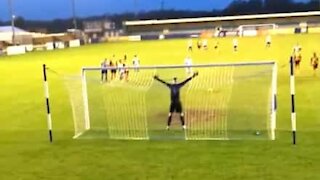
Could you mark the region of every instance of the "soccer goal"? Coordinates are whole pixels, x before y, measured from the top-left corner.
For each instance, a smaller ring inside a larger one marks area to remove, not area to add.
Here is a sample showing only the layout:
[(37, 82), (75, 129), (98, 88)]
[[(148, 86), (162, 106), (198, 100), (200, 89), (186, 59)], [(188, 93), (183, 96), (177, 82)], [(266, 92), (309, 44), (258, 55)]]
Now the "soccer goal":
[[(108, 71), (108, 78), (107, 82), (101, 82), (101, 69), (97, 67), (84, 67), (81, 71), (81, 76), (77, 76), (65, 78), (65, 82), (68, 89), (73, 114), (75, 133), (74, 138), (102, 138), (136, 140), (161, 139), (212, 140), (253, 139), (272, 140), (276, 138), (275, 132), (276, 126), (276, 102), (277, 80), (277, 64), (273, 61), (260, 61), (257, 62), (204, 64), (189, 66), (178, 65), (158, 66), (141, 66), (138, 70), (134, 67), (126, 67), (129, 71), (127, 78), (120, 78), (118, 68), (116, 76), (111, 79), (111, 70)], [(173, 77), (177, 77), (178, 84), (193, 75), (186, 69), (190, 67), (193, 72), (198, 72), (198, 76), (193, 78), (180, 89), (180, 99), (185, 122), (185, 130), (180, 123), (180, 114), (173, 113), (172, 122), (170, 130), (166, 130), (170, 101), (170, 91), (169, 86), (154, 80), (155, 74), (168, 84), (172, 83)]]
[(249, 24), (247, 25), (240, 25), (238, 28), (239, 32), (239, 36), (256, 36), (262, 34), (264, 35), (269, 33), (267, 31), (277, 29), (279, 27), (275, 24)]

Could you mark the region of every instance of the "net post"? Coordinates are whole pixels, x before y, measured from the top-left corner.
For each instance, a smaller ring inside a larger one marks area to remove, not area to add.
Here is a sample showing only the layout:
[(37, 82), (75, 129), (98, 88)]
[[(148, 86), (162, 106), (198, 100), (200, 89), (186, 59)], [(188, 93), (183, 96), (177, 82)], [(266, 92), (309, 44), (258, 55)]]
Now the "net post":
[(51, 144), (53, 142), (52, 125), (52, 120), (50, 110), (49, 93), (49, 88), (47, 79), (47, 75), (46, 71), (47, 69), (46, 64), (43, 64), (43, 78), (44, 82), (45, 98), (47, 114), (47, 123), (49, 135), (49, 140)]
[(84, 113), (85, 125), (85, 129), (88, 130), (90, 129), (90, 118), (89, 111), (88, 100), (87, 87), (86, 76), (86, 72), (84, 68), (82, 68), (81, 71), (82, 90), (83, 101), (84, 105)]
[(276, 123), (277, 105), (277, 73), (278, 69), (277, 67), (277, 63), (275, 62), (273, 67), (272, 80), (272, 101), (271, 99), (272, 105), (271, 104), (272, 108), (271, 123), (271, 140), (275, 140), (276, 136), (275, 137)]
[(291, 102), (291, 115), (292, 133), (292, 142), (295, 146), (296, 142), (296, 117), (295, 100), (295, 84), (294, 67), (294, 60), (292, 55), (290, 58), (290, 84)]

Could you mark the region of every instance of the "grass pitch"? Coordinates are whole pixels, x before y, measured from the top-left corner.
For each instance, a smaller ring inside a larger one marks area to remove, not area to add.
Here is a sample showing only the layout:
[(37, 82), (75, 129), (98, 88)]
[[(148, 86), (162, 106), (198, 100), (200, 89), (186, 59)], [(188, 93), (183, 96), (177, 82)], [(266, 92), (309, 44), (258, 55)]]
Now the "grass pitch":
[[(102, 58), (114, 55), (121, 57), (125, 54), (132, 58), (135, 53), (139, 55), (142, 64), (181, 64), (187, 53), (186, 40), (151, 41), (130, 43), (111, 43), (86, 46), (75, 49), (60, 50), (52, 52), (37, 52), (20, 56), (0, 57), (0, 179), (107, 179), (255, 179), (319, 179), (320, 154), (320, 115), (318, 106), (320, 102), (320, 74), (314, 76), (309, 62), (313, 51), (320, 53), (319, 43), (320, 35), (294, 35), (290, 36), (274, 36), (272, 46), (269, 50), (264, 47), (264, 38), (239, 38), (239, 53), (232, 52), (232, 39), (226, 38), (220, 40), (220, 46), (218, 51), (214, 51), (209, 40), (209, 51), (199, 51), (194, 49), (192, 56), (194, 63), (254, 61), (267, 59), (276, 60), (279, 64), (278, 89), (277, 141), (131, 141), (117, 141), (96, 139), (86, 140), (75, 140), (71, 139), (74, 133), (71, 109), (67, 91), (57, 74), (50, 73), (49, 77), (53, 122), (54, 144), (48, 144), (47, 134), (46, 117), (42, 79), (42, 64), (46, 63), (50, 68), (62, 74), (69, 74), (80, 73), (79, 69), (83, 66), (95, 66), (99, 64)], [(290, 100), (288, 58), (294, 46), (298, 41), (302, 47), (302, 61), (301, 68), (297, 73), (296, 83), (298, 140), (298, 146), (291, 145)]]

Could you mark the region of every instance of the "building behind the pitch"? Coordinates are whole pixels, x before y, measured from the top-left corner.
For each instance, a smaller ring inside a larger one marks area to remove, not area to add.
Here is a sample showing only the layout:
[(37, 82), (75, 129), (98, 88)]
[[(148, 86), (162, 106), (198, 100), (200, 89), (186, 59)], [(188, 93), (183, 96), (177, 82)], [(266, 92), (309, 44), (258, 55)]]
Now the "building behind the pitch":
[(30, 32), (17, 27), (7, 26), (0, 26), (0, 55), (9, 55), (22, 54), (33, 51), (42, 50), (47, 50), (62, 49), (68, 47), (76, 47), (80, 46), (80, 39), (76, 37), (74, 33), (67, 32), (54, 34), (48, 34), (36, 32)]
[(174, 19), (157, 20), (127, 21), (123, 22), (124, 30), (128, 36), (140, 36), (142, 40), (145, 39), (158, 39), (159, 37), (168, 39), (171, 38), (183, 38), (200, 36), (204, 34), (210, 34), (218, 36), (234, 36), (267, 34), (286, 34), (309, 33), (320, 33), (320, 11), (313, 11), (311, 12), (285, 13), (268, 14), (246, 15), (235, 16), (213, 17), (190, 18)]
[(119, 31), (116, 28), (115, 23), (111, 21), (106, 19), (101, 19), (103, 20), (88, 20), (83, 22), (83, 32), (85, 33), (89, 43), (95, 43), (99, 42), (104, 41), (109, 38), (116, 37), (119, 35)]

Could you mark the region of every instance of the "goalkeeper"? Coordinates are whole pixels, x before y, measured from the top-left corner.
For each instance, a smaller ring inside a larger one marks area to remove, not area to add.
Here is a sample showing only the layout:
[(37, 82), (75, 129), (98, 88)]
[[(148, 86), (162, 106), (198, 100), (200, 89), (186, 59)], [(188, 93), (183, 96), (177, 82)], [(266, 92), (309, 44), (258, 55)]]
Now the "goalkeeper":
[(184, 116), (180, 99), (180, 88), (182, 88), (185, 84), (198, 75), (198, 72), (195, 72), (193, 75), (182, 82), (180, 83), (177, 82), (177, 78), (175, 76), (173, 79), (173, 83), (168, 83), (162, 80), (157, 76), (157, 75), (153, 78), (164, 84), (169, 88), (170, 88), (171, 94), (171, 98), (170, 111), (168, 115), (167, 128), (168, 131), (169, 129), (171, 124), (172, 118), (172, 113), (175, 112), (180, 113), (180, 118), (182, 126), (183, 129), (187, 129), (186, 128), (184, 120)]

